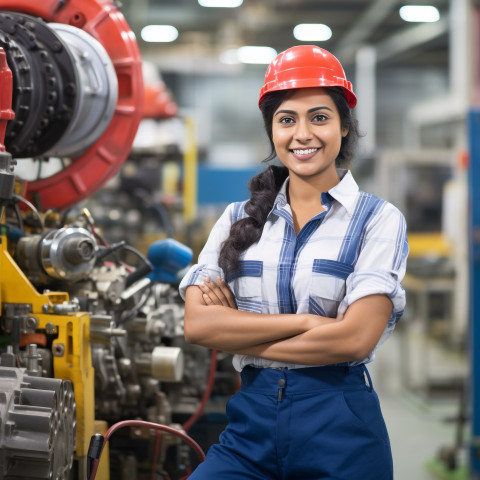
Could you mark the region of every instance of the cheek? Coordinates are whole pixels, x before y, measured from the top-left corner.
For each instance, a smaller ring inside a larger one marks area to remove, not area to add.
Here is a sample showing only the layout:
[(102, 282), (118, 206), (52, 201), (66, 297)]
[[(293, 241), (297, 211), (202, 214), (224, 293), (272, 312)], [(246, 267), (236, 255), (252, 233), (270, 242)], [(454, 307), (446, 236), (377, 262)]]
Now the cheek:
[(286, 136), (282, 131), (276, 130), (274, 129), (272, 132), (272, 139), (275, 146), (279, 146), (284, 144), (286, 141)]
[(342, 140), (341, 130), (333, 129), (332, 130), (328, 132), (328, 143), (332, 150), (339, 150), (341, 146)]

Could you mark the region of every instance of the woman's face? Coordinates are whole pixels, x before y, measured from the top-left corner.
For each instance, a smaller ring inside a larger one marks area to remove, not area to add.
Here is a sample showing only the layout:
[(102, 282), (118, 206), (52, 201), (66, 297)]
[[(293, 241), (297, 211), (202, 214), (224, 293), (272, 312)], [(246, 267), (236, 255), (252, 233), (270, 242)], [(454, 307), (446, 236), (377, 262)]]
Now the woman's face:
[(273, 141), (278, 158), (290, 170), (290, 176), (295, 175), (303, 178), (336, 175), (335, 162), (340, 149), (342, 137), (348, 134), (348, 128), (342, 129), (340, 116), (333, 100), (328, 94), (326, 89), (318, 87), (319, 88), (304, 88), (293, 91), (291, 95), (287, 95), (273, 115), (272, 132)]

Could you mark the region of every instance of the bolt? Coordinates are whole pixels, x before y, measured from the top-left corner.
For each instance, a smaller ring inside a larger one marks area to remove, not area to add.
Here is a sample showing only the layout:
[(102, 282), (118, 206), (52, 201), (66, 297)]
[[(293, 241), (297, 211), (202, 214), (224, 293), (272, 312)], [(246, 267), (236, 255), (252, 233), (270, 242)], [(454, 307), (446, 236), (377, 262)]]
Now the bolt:
[(56, 329), (53, 323), (49, 322), (45, 325), (46, 334), (54, 334)]
[(67, 95), (75, 95), (76, 91), (75, 85), (71, 83), (70, 83), (66, 85), (64, 90)]
[(28, 317), (26, 320), (25, 324), (26, 328), (30, 329), (34, 329), (37, 328), (38, 324), (38, 322), (37, 318), (33, 317)]
[(61, 357), (63, 356), (65, 352), (65, 348), (64, 344), (60, 343), (57, 343), (53, 345), (53, 355), (57, 357)]
[(42, 309), (44, 313), (48, 313), (50, 309), (50, 306), (48, 304), (44, 304), (42, 307)]
[(52, 44), (52, 50), (57, 53), (61, 52), (62, 48), (62, 46), (60, 42), (56, 41)]

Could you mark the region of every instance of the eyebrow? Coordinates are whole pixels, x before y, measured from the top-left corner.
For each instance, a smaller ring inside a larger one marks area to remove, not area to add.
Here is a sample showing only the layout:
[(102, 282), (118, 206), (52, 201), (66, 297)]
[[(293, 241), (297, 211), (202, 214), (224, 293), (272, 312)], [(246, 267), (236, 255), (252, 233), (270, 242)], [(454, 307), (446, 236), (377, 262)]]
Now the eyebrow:
[[(308, 110), (307, 113), (311, 113), (320, 110), (328, 110), (332, 112), (334, 111), (330, 108), (326, 106), (317, 106), (319, 107), (314, 107)], [(279, 110), (273, 115), (275, 116), (282, 113), (285, 114), (289, 114), (294, 115), (298, 112), (296, 112), (292, 110)]]

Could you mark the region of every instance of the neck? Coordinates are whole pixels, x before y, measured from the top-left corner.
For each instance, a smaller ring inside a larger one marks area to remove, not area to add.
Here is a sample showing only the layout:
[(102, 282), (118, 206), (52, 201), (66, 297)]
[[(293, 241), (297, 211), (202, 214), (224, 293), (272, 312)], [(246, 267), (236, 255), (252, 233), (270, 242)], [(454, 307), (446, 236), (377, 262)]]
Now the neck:
[(289, 180), (288, 192), (289, 202), (291, 208), (295, 232), (298, 234), (305, 224), (313, 217), (325, 210), (321, 202), (321, 193), (327, 191), (339, 182), (339, 178), (335, 171), (335, 175), (330, 178), (325, 178), (315, 181), (311, 179), (290, 175)]
[(331, 175), (320, 178), (306, 178), (290, 174), (288, 190), (289, 202), (291, 204), (301, 205), (302, 204), (307, 205), (321, 202), (321, 193), (326, 192), (335, 186), (340, 180), (335, 170)]

